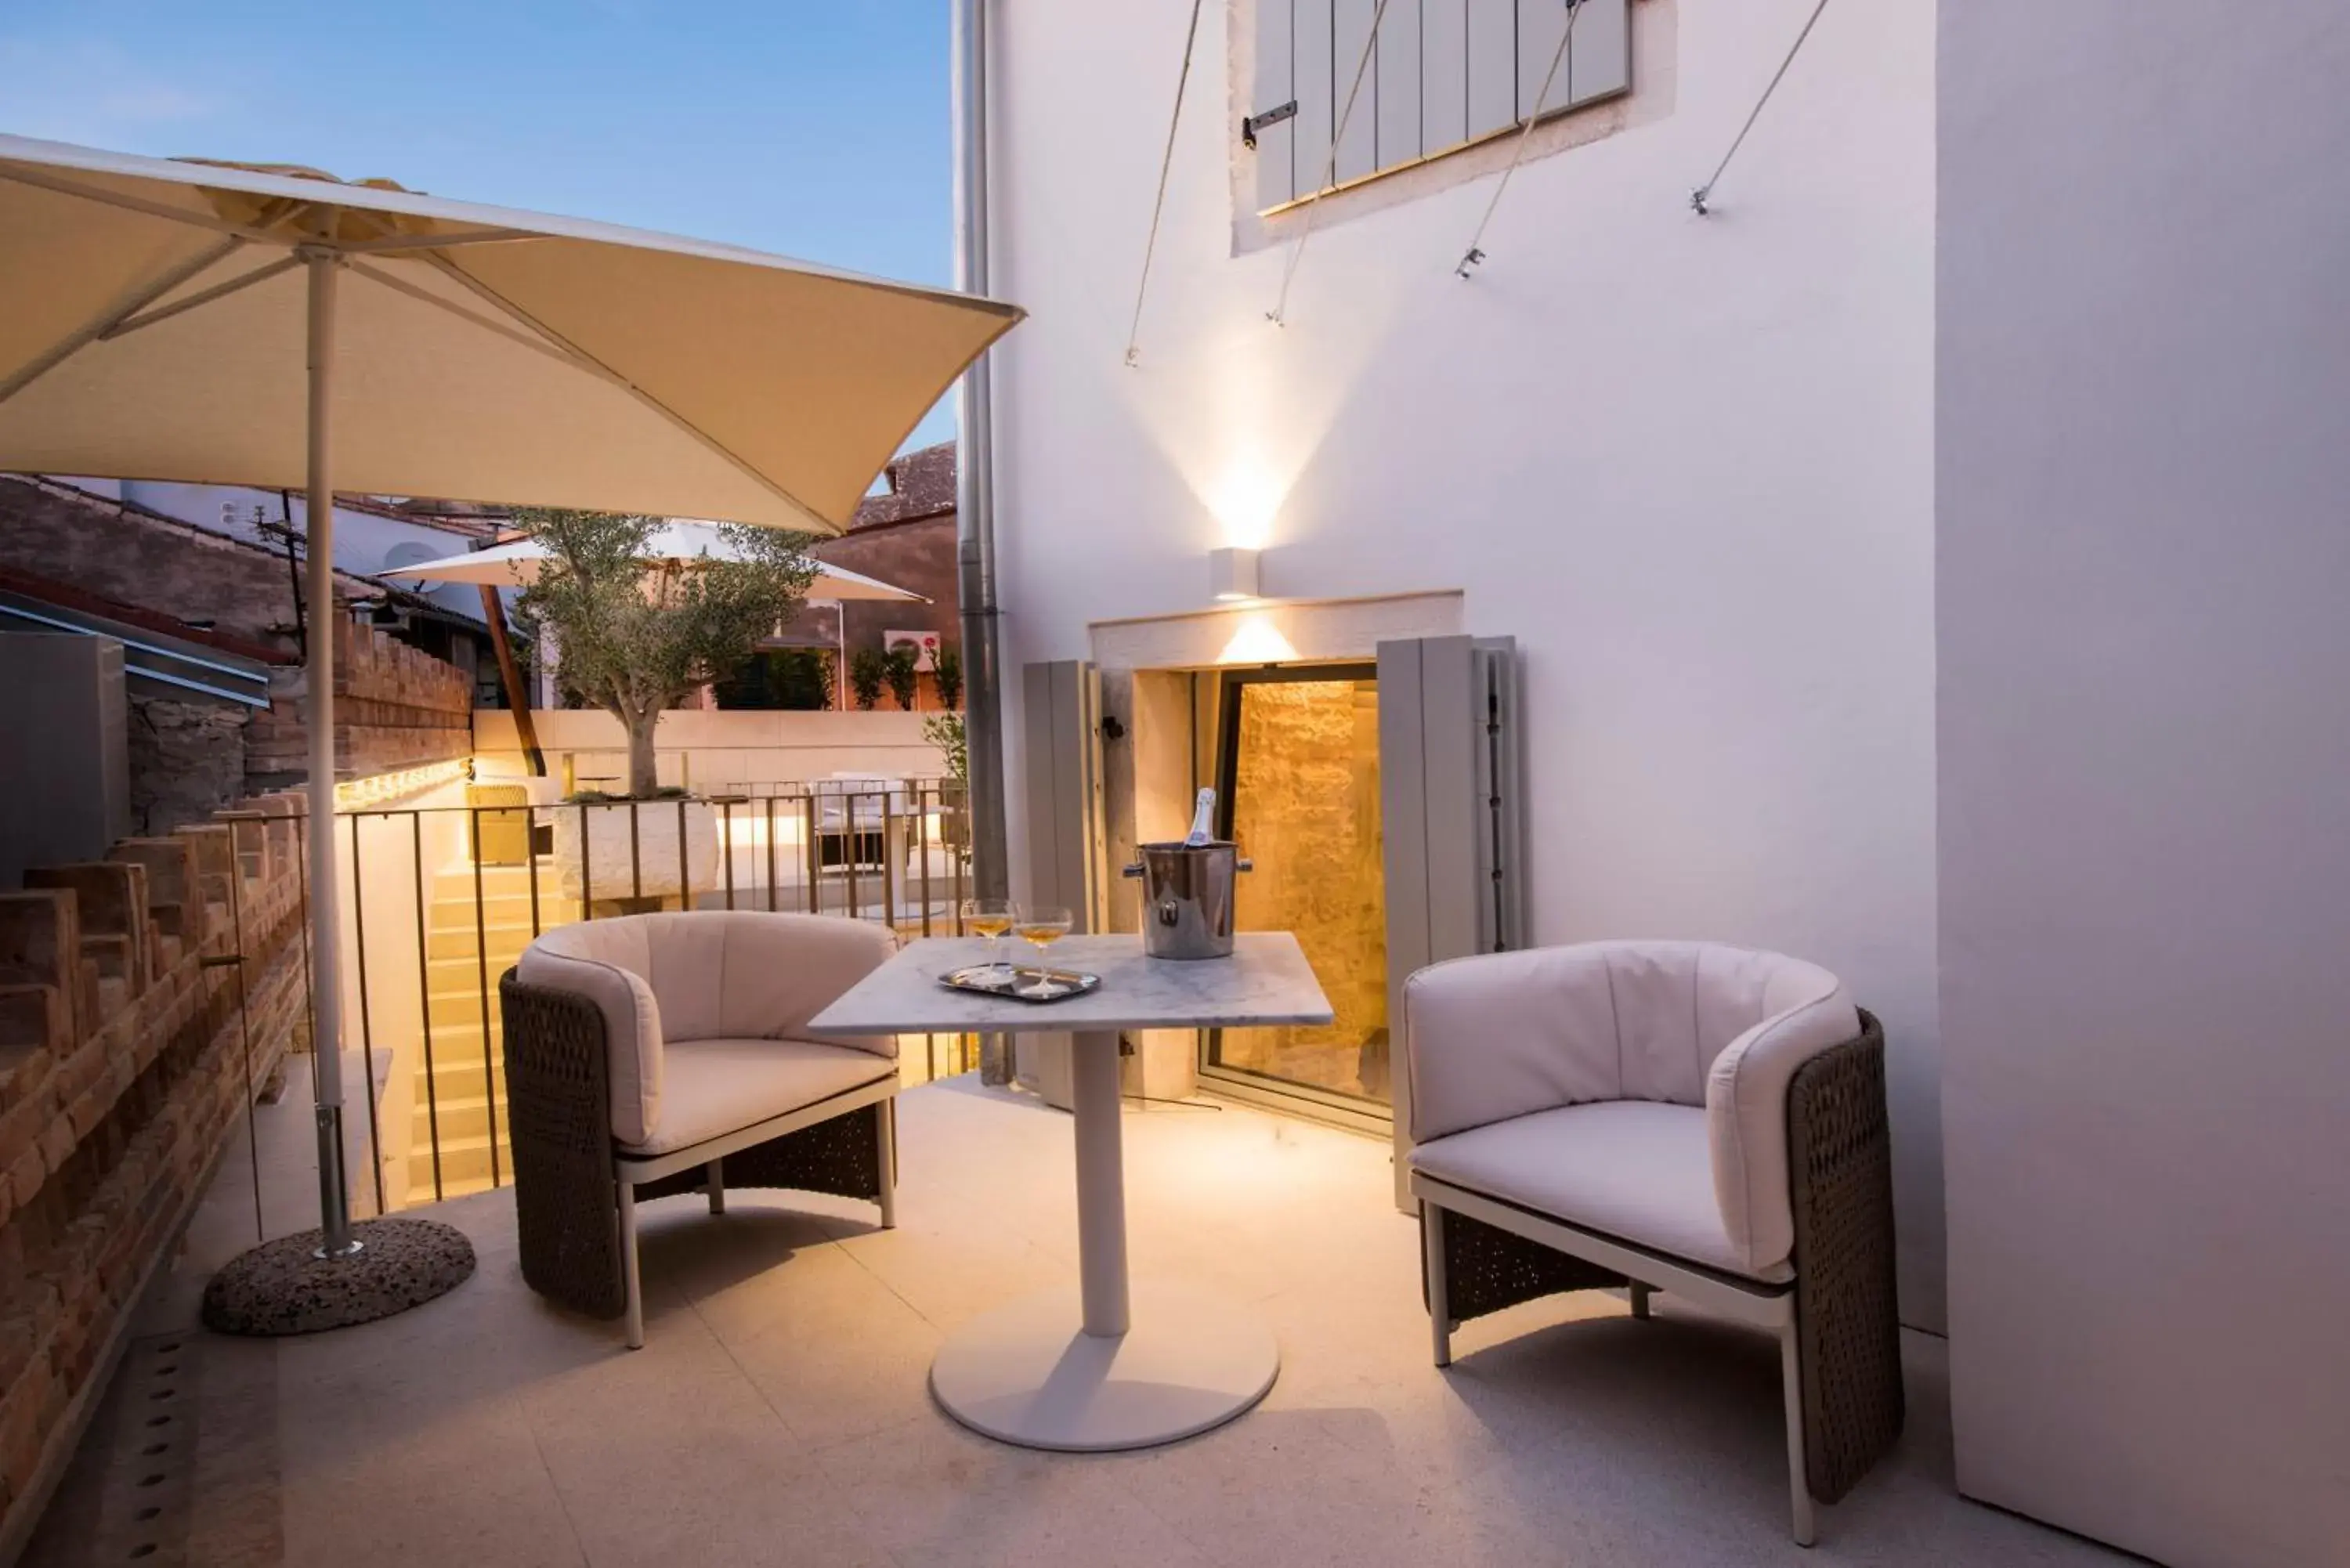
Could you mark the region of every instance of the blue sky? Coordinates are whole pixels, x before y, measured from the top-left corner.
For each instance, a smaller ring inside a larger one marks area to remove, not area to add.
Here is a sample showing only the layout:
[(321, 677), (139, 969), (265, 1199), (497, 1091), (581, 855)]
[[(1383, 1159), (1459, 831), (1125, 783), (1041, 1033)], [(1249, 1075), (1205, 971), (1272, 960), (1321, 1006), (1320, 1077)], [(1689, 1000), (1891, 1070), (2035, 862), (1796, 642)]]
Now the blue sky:
[[(951, 281), (948, 0), (492, 0), (337, 4), (213, 0), (4, 0), (0, 14), (0, 130), (141, 153), (306, 163), (346, 178), (383, 176), (436, 194), (598, 218), (734, 243), (913, 282)], [(951, 400), (926, 419), (910, 446), (951, 436)]]

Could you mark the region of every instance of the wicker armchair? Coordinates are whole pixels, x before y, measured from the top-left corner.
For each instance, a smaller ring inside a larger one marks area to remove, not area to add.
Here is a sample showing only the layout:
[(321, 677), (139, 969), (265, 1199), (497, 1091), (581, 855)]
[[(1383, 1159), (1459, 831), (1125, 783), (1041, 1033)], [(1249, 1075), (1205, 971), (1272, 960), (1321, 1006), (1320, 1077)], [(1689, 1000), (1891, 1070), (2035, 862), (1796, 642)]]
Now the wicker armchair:
[(1482, 956), (1440, 964), (1412, 974), (1405, 988), (1413, 1193), (1421, 1200), (1424, 1286), (1439, 1367), (1451, 1364), (1450, 1334), (1457, 1324), (1549, 1293), (1627, 1286), (1635, 1316), (1646, 1317), (1651, 1290), (1669, 1290), (1701, 1308), (1773, 1330), (1781, 1341), (1794, 1539), (1814, 1540), (1814, 1502), (1839, 1500), (1892, 1445), (1903, 1424), (1882, 1029), (1826, 971), (1778, 955), (1692, 943), (1617, 942)]
[(636, 1209), (639, 1200), (700, 1189), (721, 1215), (727, 1186), (795, 1188), (876, 1200), (884, 1229), (894, 1225), (894, 1098), (899, 1084), (894, 1038), (807, 1040), (806, 1022), (894, 952), (894, 938), (873, 923), (818, 916), (713, 911), (638, 915), (573, 924), (540, 935), (500, 981), (521, 1270), (534, 1291), (594, 1317), (625, 1317), (631, 1349), (644, 1342)]

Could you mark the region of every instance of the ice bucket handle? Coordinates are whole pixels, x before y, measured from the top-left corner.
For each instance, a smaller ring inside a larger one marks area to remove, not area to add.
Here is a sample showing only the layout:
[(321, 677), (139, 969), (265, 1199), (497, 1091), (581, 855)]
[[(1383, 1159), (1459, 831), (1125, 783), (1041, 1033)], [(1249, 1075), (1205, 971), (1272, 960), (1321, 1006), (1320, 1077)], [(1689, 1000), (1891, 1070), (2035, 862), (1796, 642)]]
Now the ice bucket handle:
[[(1139, 862), (1123, 867), (1120, 873), (1122, 877), (1129, 879), (1141, 879), (1146, 874), (1146, 867), (1142, 863)], [(1234, 863), (1235, 872), (1253, 872), (1253, 862), (1245, 857), (1236, 857)]]

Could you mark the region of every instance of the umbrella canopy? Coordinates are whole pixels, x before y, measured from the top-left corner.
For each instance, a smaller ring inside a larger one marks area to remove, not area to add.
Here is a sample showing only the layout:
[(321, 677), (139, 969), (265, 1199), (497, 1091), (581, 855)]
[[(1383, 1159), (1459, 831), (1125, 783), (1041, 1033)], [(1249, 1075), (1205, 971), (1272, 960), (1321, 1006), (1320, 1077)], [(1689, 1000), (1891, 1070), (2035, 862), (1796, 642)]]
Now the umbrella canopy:
[[(537, 540), (526, 539), (390, 570), (378, 575), (499, 587), (525, 587), (536, 581), (550, 552)], [(706, 524), (678, 520), (665, 524), (648, 540), (643, 560), (649, 565), (671, 562), (688, 565), (701, 559), (731, 560), (738, 554), (719, 530)], [(806, 596), (809, 602), (879, 601), (931, 602), (926, 597), (843, 567), (815, 560), (816, 577)]]
[[(345, 184), (313, 171), (163, 161), (0, 135), (0, 470), (304, 488), (309, 499), (309, 624), (323, 629), (333, 617), (333, 493), (342, 490), (660, 514), (683, 514), (832, 533), (844, 529), (874, 475), (955, 377), (1022, 313), (984, 299), (828, 271), (734, 247), (416, 194), (385, 183)], [(312, 635), (307, 661), (311, 950), (323, 1256), (354, 1254), (344, 1169), (333, 715), (334, 637)]]
[(697, 516), (839, 532), (878, 471), (970, 360), (1020, 317), (1014, 307), (954, 293), (864, 278), (721, 244), (326, 179), (314, 173), (143, 158), (0, 135), (0, 468), (300, 489), (310, 478), (305, 445), (307, 256), (324, 251), (338, 261), (334, 483), (342, 490)]

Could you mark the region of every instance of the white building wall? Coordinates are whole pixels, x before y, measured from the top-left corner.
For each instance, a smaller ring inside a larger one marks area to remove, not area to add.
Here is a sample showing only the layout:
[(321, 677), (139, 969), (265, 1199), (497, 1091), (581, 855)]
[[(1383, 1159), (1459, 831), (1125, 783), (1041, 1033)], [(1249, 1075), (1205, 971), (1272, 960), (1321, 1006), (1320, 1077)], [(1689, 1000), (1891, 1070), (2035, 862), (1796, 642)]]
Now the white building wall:
[(1688, 208), (1811, 8), (1801, 0), (1638, 5), (1635, 95), (1625, 130), (1520, 168), (1469, 283), (1452, 274), (1491, 193), (1491, 179), (1427, 178), (1326, 204), (1297, 273), (1284, 328), (1268, 323), (1288, 254), (1253, 243), (1257, 223), (1232, 202), (1246, 88), (1232, 89), (1252, 0), (1206, 7), (1135, 369), (1121, 363), (1189, 6), (1007, 0), (994, 10), (994, 291), (1034, 312), (998, 352), (999, 504), (1007, 663), (1084, 656), (1088, 620), (1200, 608), (1211, 546), (1262, 544), (1266, 592), (1315, 597), (1461, 588), (1472, 630), (1517, 636), (1525, 657), (1532, 795), (1529, 882), (1537, 940), (1682, 935), (1781, 948), (1831, 965), (1885, 1018), (1892, 1049), (1906, 1315), (1931, 1326), (1942, 1319), (1935, 937), (1932, 361), (1934, 157), (1932, 6), (1869, 5), (1830, 10), (1725, 182), (1711, 220)]
[(1958, 1482), (1967, 1492), (2188, 1568), (2262, 1568), (2350, 1563), (2350, 1053), (2343, 977), (2350, 928), (2350, 208), (2336, 197), (2350, 132), (2350, 14), (2329, 0), (2292, 0), (2223, 15), (2191, 0), (1976, 0), (1941, 8), (1940, 785), (1953, 1408)]

